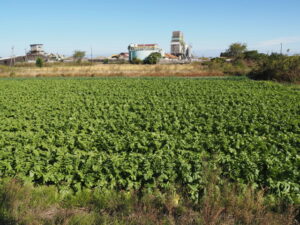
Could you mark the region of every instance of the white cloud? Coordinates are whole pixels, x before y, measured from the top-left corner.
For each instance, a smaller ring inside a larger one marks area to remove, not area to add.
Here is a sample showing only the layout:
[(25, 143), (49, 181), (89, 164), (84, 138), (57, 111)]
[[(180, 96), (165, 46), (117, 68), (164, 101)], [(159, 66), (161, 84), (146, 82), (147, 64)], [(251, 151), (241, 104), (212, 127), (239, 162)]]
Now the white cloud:
[(300, 37), (284, 37), (282, 38), (274, 39), (261, 42), (256, 45), (256, 47), (262, 47), (277, 46), (281, 44), (281, 43), (284, 44), (300, 43)]

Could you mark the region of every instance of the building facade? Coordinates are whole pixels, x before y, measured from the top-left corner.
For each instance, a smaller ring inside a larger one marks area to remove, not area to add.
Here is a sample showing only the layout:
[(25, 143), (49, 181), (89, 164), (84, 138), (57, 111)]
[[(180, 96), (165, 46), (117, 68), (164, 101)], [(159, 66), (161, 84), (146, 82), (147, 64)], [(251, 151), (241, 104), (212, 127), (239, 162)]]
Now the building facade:
[(179, 31), (174, 31), (172, 35), (171, 44), (171, 54), (178, 57), (182, 59), (190, 59), (192, 56), (192, 51), (191, 46), (187, 45), (184, 40), (184, 36), (183, 32)]
[(145, 60), (150, 54), (155, 53), (159, 53), (163, 55), (163, 53), (162, 49), (159, 48), (157, 44), (130, 44), (128, 48), (129, 52), (129, 60), (131, 61), (135, 59), (141, 60)]
[(31, 44), (30, 47), (30, 52), (27, 54), (36, 55), (45, 55), (45, 53), (43, 49), (43, 44)]

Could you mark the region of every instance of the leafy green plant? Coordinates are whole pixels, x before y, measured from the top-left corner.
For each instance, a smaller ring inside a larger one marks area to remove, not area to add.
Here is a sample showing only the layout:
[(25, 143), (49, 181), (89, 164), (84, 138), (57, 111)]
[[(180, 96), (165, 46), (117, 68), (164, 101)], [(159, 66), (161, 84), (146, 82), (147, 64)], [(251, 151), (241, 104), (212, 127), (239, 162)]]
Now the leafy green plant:
[(116, 78), (64, 79), (24, 79), (21, 83), (19, 79), (0, 80), (0, 178), (16, 177), (25, 182), (44, 185), (56, 185), (62, 193), (71, 191), (80, 192), (85, 189), (114, 190), (146, 190), (150, 193), (157, 189), (168, 190), (175, 185), (180, 185), (191, 198), (196, 201), (202, 195), (205, 188), (204, 182), (205, 162), (214, 168), (220, 168), (220, 176), (242, 185), (248, 184), (264, 188), (276, 198), (282, 198), (290, 202), (300, 202), (299, 187), (299, 123), (300, 92), (282, 85), (265, 82), (255, 82), (245, 78), (235, 79), (174, 79), (141, 78), (137, 79)]

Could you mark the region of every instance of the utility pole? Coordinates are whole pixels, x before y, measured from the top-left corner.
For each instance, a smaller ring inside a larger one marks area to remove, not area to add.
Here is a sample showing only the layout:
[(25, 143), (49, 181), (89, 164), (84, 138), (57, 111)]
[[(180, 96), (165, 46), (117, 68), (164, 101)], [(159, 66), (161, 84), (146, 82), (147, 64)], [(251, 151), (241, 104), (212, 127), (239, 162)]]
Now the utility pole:
[(281, 48), (280, 53), (282, 56), (282, 44), (281, 42)]
[(11, 67), (14, 66), (15, 62), (14, 55), (14, 46), (12, 46), (11, 50), (11, 54), (10, 65)]
[(27, 62), (27, 49), (26, 48), (24, 49), (25, 53), (25, 62)]
[(93, 62), (93, 50), (91, 46), (91, 65)]

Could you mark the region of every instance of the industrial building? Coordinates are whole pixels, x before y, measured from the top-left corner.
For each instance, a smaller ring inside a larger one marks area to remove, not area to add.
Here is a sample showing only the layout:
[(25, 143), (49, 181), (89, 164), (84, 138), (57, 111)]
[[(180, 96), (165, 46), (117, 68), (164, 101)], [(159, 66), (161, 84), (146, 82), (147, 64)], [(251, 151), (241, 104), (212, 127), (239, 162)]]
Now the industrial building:
[(162, 55), (164, 55), (163, 50), (159, 48), (157, 44), (130, 44), (128, 48), (129, 52), (129, 60), (131, 61), (134, 59), (144, 60), (152, 53), (159, 53)]
[(38, 56), (42, 55), (46, 55), (43, 49), (43, 44), (31, 44), (30, 47), (30, 52), (28, 54), (32, 55), (36, 55)]
[(12, 56), (7, 58), (0, 58), (0, 65), (8, 65), (12, 66), (16, 63), (29, 62), (35, 62), (37, 58), (41, 58), (46, 61), (48, 62), (52, 62), (61, 61), (64, 59), (64, 56), (57, 54), (47, 54), (43, 49), (43, 44), (31, 44), (30, 47), (30, 51), (25, 53), (27, 54), (24, 56), (14, 56), (12, 53)]
[(47, 55), (43, 49), (43, 44), (31, 44), (30, 47), (30, 51), (26, 53), (27, 62), (28, 61), (34, 61), (38, 58), (43, 58), (41, 59), (46, 60), (48, 59)]
[[(136, 59), (143, 61), (152, 53), (160, 53), (162, 57), (158, 63), (189, 63), (193, 60), (192, 57), (192, 51), (191, 46), (186, 44), (184, 38), (183, 32), (179, 31), (175, 31), (172, 33), (171, 46), (171, 50), (170, 54), (166, 54), (157, 44), (129, 44), (128, 49), (129, 53), (125, 52), (108, 57), (105, 62), (109, 60), (122, 63)], [(24, 56), (15, 56), (12, 47), (12, 52), (11, 57), (5, 58), (0, 58), (0, 64), (8, 65), (12, 66), (16, 63), (28, 62), (31, 63), (35, 62), (37, 58), (42, 58), (46, 62), (54, 62), (63, 61), (67, 62), (75, 60), (73, 57), (66, 58), (62, 55), (56, 54), (49, 54), (45, 52), (43, 48), (43, 44), (30, 44), (30, 51), (26, 52)], [(96, 59), (91, 57), (89, 61), (94, 62), (104, 62), (104, 59)]]
[(186, 44), (184, 40), (184, 36), (183, 32), (179, 31), (174, 31), (172, 35), (171, 46), (171, 54), (176, 56), (180, 58), (181, 59), (191, 59), (192, 57), (192, 53), (191, 46)]
[(4, 65), (11, 66), (15, 65), (15, 63), (22, 62), (26, 62), (26, 56), (11, 56), (13, 57), (1, 58), (0, 59), (0, 65)]

